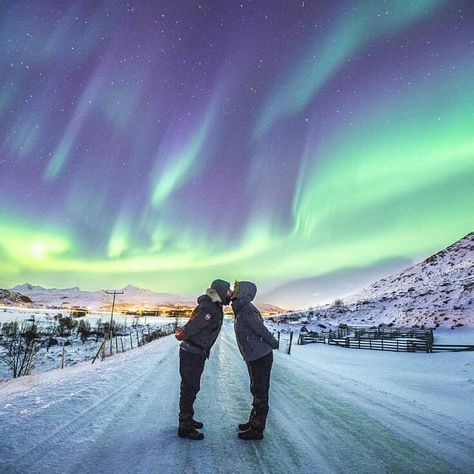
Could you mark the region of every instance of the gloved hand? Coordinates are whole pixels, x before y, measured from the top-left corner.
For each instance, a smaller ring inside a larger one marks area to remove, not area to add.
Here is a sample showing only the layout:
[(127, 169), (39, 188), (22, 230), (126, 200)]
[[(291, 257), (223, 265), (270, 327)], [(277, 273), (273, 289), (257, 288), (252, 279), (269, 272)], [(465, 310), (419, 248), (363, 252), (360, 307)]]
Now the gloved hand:
[(182, 341), (183, 339), (183, 334), (182, 329), (177, 329), (175, 333), (175, 337), (178, 341)]
[(274, 339), (272, 345), (272, 349), (279, 349), (279, 343), (277, 339)]

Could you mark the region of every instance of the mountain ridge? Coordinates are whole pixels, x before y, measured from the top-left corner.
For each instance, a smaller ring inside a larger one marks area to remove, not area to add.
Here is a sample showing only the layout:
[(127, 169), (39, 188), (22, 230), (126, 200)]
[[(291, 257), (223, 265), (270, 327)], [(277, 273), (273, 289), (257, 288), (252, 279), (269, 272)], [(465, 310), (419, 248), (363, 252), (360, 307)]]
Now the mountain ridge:
[[(7, 290), (1, 290), (0, 303), (8, 305), (30, 303), (58, 309), (67, 309), (73, 307), (85, 308), (91, 311), (109, 309), (113, 298), (106, 290), (92, 291), (82, 290), (78, 287), (66, 288), (47, 288), (29, 283), (24, 283)], [(195, 308), (197, 296), (186, 296), (170, 293), (159, 293), (148, 289), (140, 288), (132, 284), (128, 284), (116, 291), (123, 291), (123, 295), (119, 293), (116, 296), (115, 305), (117, 309), (132, 309), (137, 308), (151, 310), (162, 307), (189, 310)], [(259, 303), (259, 308), (266, 313), (280, 313), (286, 311), (278, 306), (266, 303)], [(31, 301), (22, 301), (19, 296), (13, 295), (19, 295), (29, 299)]]
[(405, 269), (380, 279), (358, 292), (326, 305), (292, 313), (289, 315), (312, 319), (325, 320), (355, 325), (360, 324), (385, 324), (399, 326), (451, 327), (474, 326), (474, 232), (470, 232), (462, 238), (420, 262)]

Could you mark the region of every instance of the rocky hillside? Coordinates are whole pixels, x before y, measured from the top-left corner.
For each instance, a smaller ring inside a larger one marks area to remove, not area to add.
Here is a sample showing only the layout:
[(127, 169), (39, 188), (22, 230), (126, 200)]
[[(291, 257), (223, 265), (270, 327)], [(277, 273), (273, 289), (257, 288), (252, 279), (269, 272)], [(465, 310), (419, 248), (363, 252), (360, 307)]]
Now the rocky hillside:
[(32, 301), (34, 305), (59, 308), (73, 306), (77, 306), (89, 308), (99, 308), (107, 303), (107, 295), (103, 292), (96, 292), (82, 291), (79, 287), (67, 288), (45, 288), (41, 286), (26, 283), (10, 289), (26, 296)]
[(30, 298), (24, 295), (17, 292), (12, 291), (3, 289), (0, 289), (0, 304), (5, 305), (21, 305), (26, 303), (30, 303), (32, 302)]
[(358, 293), (337, 301), (333, 304), (311, 309), (300, 313), (302, 317), (316, 318), (355, 324), (378, 324), (382, 323), (403, 326), (449, 327), (474, 326), (474, 231), (458, 241), (423, 261), (401, 272), (393, 274), (370, 285)]

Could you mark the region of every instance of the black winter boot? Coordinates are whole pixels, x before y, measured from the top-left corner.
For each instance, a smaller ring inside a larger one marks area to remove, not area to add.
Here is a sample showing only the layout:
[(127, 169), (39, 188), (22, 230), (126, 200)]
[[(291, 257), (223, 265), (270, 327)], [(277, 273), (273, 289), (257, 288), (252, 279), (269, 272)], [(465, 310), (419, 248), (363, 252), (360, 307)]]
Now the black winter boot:
[(250, 419), (248, 422), (240, 424), (238, 426), (239, 431), (246, 431), (250, 428), (251, 424), (251, 423)]
[(238, 436), (240, 439), (247, 440), (262, 440), (263, 438), (263, 432), (254, 428), (251, 428), (247, 430), (242, 432), (238, 432)]
[(187, 429), (185, 430), (179, 427), (178, 431), (178, 435), (179, 437), (193, 440), (200, 440), (204, 439), (204, 434), (200, 432), (195, 429)]
[(198, 429), (204, 428), (203, 427), (203, 423), (199, 421), (192, 419), (192, 421), (191, 423), (193, 428)]
[(250, 413), (248, 422), (244, 423), (238, 425), (238, 429), (241, 431), (246, 431), (251, 427), (252, 419), (254, 418), (255, 414), (254, 410), (252, 408), (252, 410)]
[(192, 417), (186, 417), (180, 416), (179, 422), (178, 433), (178, 437), (194, 440), (201, 440), (204, 438), (204, 434), (196, 430), (193, 424), (194, 421)]
[(248, 430), (238, 433), (238, 438), (245, 440), (259, 440), (263, 439), (263, 432), (265, 428), (266, 422), (266, 416), (259, 416), (255, 414), (252, 417), (250, 427)]

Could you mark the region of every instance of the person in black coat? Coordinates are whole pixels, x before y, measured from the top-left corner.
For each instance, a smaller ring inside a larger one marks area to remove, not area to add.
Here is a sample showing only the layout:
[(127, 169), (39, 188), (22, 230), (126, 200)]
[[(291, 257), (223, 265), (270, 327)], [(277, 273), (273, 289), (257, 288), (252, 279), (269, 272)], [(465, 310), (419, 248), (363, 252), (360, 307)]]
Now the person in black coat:
[(206, 359), (209, 358), (210, 350), (218, 337), (223, 321), (223, 305), (230, 304), (231, 291), (229, 282), (219, 279), (214, 281), (204, 295), (200, 296), (197, 301), (198, 304), (193, 311), (191, 317), (185, 326), (176, 331), (175, 337), (180, 341), (180, 366), (181, 384), (180, 391), (178, 436), (195, 440), (204, 439), (204, 434), (196, 430), (203, 427), (203, 423), (193, 419), (194, 413), (193, 405), (200, 388), (200, 381)]
[(250, 388), (253, 398), (252, 408), (248, 422), (239, 424), (239, 438), (248, 440), (257, 439), (262, 439), (269, 408), (269, 398), (270, 376), (273, 359), (273, 354), (272, 350), (278, 348), (278, 342), (264, 325), (262, 316), (259, 311), (252, 303), (257, 291), (256, 285), (251, 282), (244, 281), (235, 283), (232, 298), (232, 308), (235, 316), (234, 321), (234, 327), (237, 343), (242, 356), (247, 365), (250, 381)]

